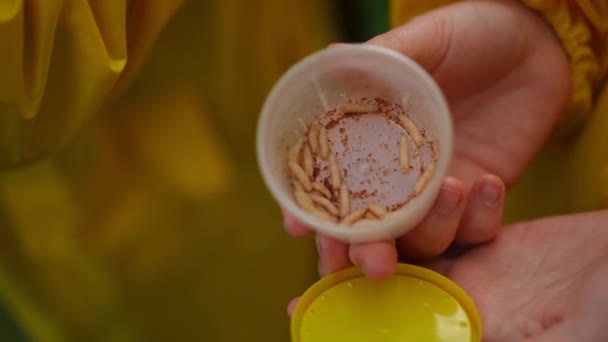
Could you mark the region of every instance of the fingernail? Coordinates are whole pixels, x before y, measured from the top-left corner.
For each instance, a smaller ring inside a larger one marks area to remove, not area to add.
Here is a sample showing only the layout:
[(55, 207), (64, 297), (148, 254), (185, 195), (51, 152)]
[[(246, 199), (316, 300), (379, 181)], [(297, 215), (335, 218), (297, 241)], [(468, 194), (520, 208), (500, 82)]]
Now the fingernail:
[(436, 204), (436, 210), (440, 213), (444, 215), (449, 215), (453, 213), (458, 208), (460, 201), (462, 197), (462, 192), (449, 188), (442, 188), (438, 197)]
[(479, 191), (480, 199), (485, 205), (492, 207), (498, 204), (501, 197), (501, 186), (494, 181), (485, 179), (482, 183)]

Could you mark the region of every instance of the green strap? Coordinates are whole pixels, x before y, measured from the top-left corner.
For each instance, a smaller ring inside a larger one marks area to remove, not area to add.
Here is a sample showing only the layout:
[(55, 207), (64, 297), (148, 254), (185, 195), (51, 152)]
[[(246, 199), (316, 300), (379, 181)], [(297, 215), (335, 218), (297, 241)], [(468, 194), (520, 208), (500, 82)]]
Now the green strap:
[(339, 0), (337, 3), (338, 15), (341, 20), (341, 24), (346, 42), (363, 42), (377, 35), (387, 31), (389, 28), (389, 0)]

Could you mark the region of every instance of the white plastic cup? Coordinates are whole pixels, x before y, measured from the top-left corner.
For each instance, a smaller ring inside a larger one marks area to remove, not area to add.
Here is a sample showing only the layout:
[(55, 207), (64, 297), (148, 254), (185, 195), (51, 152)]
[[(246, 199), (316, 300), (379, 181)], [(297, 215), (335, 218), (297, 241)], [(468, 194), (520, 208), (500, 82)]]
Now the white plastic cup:
[[(340, 45), (319, 51), (307, 57), (288, 70), (275, 85), (266, 100), (259, 120), (257, 134), (257, 152), (259, 165), (265, 183), (278, 203), (298, 220), (318, 232), (346, 243), (359, 243), (386, 240), (401, 236), (416, 226), (430, 210), (439, 192), (441, 182), (445, 175), (452, 155), (453, 135), (451, 114), (443, 94), (430, 75), (411, 59), (392, 50), (370, 45)], [(319, 114), (344, 102), (345, 98), (376, 97), (400, 104), (407, 98), (408, 114), (424, 127), (427, 133), (435, 139), (438, 149), (436, 157), (435, 172), (424, 190), (400, 209), (369, 227), (353, 227), (327, 221), (306, 212), (296, 204), (290, 185), (289, 171), (287, 165), (287, 150), (306, 132), (306, 128)]]

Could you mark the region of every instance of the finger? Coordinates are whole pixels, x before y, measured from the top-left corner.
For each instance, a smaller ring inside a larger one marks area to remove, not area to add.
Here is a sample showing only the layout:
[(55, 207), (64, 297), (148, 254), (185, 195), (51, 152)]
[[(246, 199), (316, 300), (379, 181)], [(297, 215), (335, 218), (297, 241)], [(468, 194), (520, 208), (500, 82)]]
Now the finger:
[(299, 296), (290, 301), (287, 307), (287, 312), (290, 317), (291, 317), (295, 309), (300, 298)]
[(505, 192), (505, 186), (503, 182), (499, 177), (487, 174), (482, 176), (474, 183), (470, 193), (468, 203), (464, 213), (461, 225), (456, 236), (456, 241), (462, 243), (482, 243), (490, 240), (496, 236), (500, 228), (503, 213)]
[(352, 266), (348, 253), (348, 245), (317, 233), (315, 238), (319, 257), (319, 263), (318, 268), (320, 276), (323, 277), (329, 274)]
[(285, 210), (282, 210), (283, 218), (283, 222), (285, 231), (290, 235), (296, 237), (301, 237), (306, 236), (310, 234), (311, 230), (300, 222), (292, 215)]
[[(452, 37), (453, 26), (451, 17), (443, 12), (434, 12), (422, 16), (413, 20), (405, 25), (377, 36), (368, 41), (367, 43), (392, 49), (410, 57), (430, 73), (438, 68), (447, 55), (450, 45), (450, 41)], [(433, 36), (433, 40), (428, 38)]]
[(376, 279), (382, 279), (394, 274), (396, 270), (397, 260), (397, 253), (394, 241), (384, 241), (371, 243), (350, 245), (349, 252), (350, 260), (366, 274), (369, 278)]
[(453, 241), (465, 207), (466, 199), (466, 190), (464, 185), (458, 180), (452, 177), (448, 177), (443, 180), (439, 194), (432, 208), (423, 221), (415, 228), (402, 237), (398, 239), (397, 244), (399, 252), (410, 258), (420, 259), (427, 258), (439, 255), (445, 251)]

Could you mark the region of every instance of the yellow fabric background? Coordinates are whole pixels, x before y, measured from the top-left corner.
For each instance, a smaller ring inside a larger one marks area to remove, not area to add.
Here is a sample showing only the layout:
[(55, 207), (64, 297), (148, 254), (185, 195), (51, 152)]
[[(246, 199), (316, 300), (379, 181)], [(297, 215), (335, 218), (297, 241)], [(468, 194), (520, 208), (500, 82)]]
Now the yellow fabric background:
[[(200, 340), (209, 341), (287, 341), (286, 302), (315, 280), (313, 245), (287, 238), (281, 231), (278, 211), (261, 183), (255, 162), (253, 141), (258, 108), (276, 78), (300, 57), (338, 39), (328, 2), (319, 0), (193, 1), (161, 0), (0, 0), (0, 166), (5, 169), (0, 172), (0, 295), (35, 341), (64, 341)], [(579, 136), (548, 147), (509, 198), (510, 219), (601, 207), (607, 201), (608, 163), (605, 153), (608, 143), (602, 130), (608, 123), (608, 95), (598, 77), (585, 80), (596, 90), (592, 115)], [(395, 24), (448, 1), (393, 1)], [(593, 18), (583, 12), (581, 25), (601, 33)], [(599, 66), (594, 75), (606, 71), (606, 50), (598, 51)], [(548, 14), (557, 7), (539, 8)]]
[(283, 1), (184, 1), (150, 0), (131, 1), (97, 0), (13, 0), (0, 2), (0, 165), (6, 169), (0, 172), (0, 295), (35, 341), (288, 341), (287, 302), (317, 279), (313, 244), (297, 241), (283, 234), (279, 212), (262, 183), (257, 168), (254, 147), (255, 125), (262, 101), (277, 77), (301, 57), (338, 39), (327, 3), (321, 0)]

